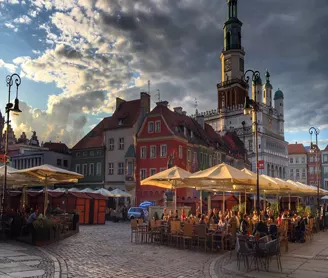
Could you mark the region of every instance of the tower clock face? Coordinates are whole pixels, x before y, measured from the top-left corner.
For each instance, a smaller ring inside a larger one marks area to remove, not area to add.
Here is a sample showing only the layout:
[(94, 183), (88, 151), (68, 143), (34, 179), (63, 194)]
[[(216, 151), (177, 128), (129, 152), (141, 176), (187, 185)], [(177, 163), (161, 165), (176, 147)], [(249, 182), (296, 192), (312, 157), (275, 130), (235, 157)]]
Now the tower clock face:
[(224, 71), (226, 72), (231, 70), (231, 60), (232, 59), (228, 58), (224, 60)]

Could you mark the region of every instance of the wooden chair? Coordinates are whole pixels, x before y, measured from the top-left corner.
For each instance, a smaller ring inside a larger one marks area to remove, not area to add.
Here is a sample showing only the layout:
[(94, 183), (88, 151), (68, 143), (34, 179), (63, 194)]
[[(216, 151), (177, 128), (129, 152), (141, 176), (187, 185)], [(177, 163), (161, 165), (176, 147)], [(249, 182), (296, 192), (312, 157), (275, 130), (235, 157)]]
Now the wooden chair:
[(202, 224), (198, 225), (197, 224), (195, 228), (196, 234), (197, 246), (198, 250), (201, 244), (202, 245), (204, 246), (205, 253), (207, 250), (208, 234), (206, 232), (206, 225)]
[(185, 250), (185, 246), (186, 240), (188, 243), (189, 241), (190, 247), (193, 239), (193, 224), (187, 223), (185, 223), (184, 225), (183, 236), (182, 234), (179, 238), (182, 242), (183, 247)]
[(285, 252), (288, 252), (288, 219), (283, 219), (281, 224), (279, 228), (279, 236), (280, 246), (284, 246), (285, 248)]
[(131, 242), (133, 242), (133, 234), (134, 236), (136, 244), (138, 241), (138, 223), (136, 219), (132, 219), (131, 222)]
[(314, 219), (312, 218), (311, 217), (308, 221), (308, 225), (307, 225), (305, 233), (305, 236), (306, 240), (308, 237), (311, 241), (313, 238), (313, 229)]
[(179, 221), (175, 221), (174, 224), (174, 230), (175, 231), (171, 232), (171, 243), (174, 243), (175, 241), (175, 246), (178, 246), (179, 244), (179, 239), (181, 236), (181, 222)]

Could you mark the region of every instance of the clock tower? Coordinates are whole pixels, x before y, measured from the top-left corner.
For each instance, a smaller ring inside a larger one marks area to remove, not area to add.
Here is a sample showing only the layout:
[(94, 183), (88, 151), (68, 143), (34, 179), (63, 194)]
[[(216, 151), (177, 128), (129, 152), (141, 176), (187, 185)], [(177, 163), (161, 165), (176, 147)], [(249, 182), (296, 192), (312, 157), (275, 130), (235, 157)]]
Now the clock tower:
[(245, 98), (248, 93), (248, 85), (243, 81), (244, 67), (244, 59), (245, 53), (241, 43), (241, 31), (242, 23), (238, 18), (238, 0), (227, 0), (228, 8), (228, 19), (225, 23), (223, 28), (224, 32), (224, 47), (221, 55), (222, 73), (222, 82), (217, 85), (218, 91), (218, 108), (221, 109), (229, 107), (237, 106), (244, 103)]

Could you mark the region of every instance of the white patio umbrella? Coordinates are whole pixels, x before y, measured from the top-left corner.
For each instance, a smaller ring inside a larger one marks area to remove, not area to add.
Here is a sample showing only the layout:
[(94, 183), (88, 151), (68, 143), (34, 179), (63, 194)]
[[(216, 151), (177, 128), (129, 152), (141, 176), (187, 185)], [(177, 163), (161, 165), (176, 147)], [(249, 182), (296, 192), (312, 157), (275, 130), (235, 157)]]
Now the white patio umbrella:
[(94, 193), (94, 190), (90, 188), (86, 188), (82, 190), (79, 190), (79, 192), (86, 193)]
[(93, 192), (99, 194), (100, 194), (107, 197), (115, 197), (113, 193), (112, 195), (112, 192), (107, 190), (108, 189), (103, 188), (99, 189)]
[(110, 194), (114, 195), (112, 196), (115, 197), (129, 197), (133, 196), (131, 194), (126, 192), (122, 190), (117, 188), (118, 189), (115, 189), (111, 191), (110, 190)]
[(84, 177), (84, 176), (78, 173), (59, 168), (51, 165), (45, 164), (43, 165), (34, 167), (26, 169), (20, 170), (15, 171), (15, 174), (29, 175), (29, 176), (37, 178), (42, 181), (44, 181), (45, 188), (44, 211), (44, 215), (45, 213), (47, 208), (48, 202), (48, 183), (63, 181), (76, 182), (80, 179)]

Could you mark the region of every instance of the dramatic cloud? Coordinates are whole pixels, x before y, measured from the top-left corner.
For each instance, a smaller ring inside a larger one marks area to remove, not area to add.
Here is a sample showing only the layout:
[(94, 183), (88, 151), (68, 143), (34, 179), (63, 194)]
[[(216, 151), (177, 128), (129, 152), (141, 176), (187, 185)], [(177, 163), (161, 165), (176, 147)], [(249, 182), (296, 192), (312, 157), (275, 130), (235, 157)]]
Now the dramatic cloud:
[[(152, 96), (153, 101), (157, 102), (157, 88), (160, 92), (160, 98), (170, 101), (171, 107), (183, 105), (190, 114), (194, 113), (194, 102), (197, 97), (198, 110), (203, 111), (217, 108), (217, 98), (216, 85), (220, 81), (221, 71), (220, 56), (223, 46), (223, 36), (222, 25), (226, 19), (227, 9), (226, 1), (209, 0), (189, 1), (183, 0), (169, 1), (147, 0), (107, 0), (57, 1), (33, 0), (27, 8), (28, 17), (32, 22), (42, 15), (49, 19), (38, 24), (45, 37), (36, 37), (47, 45), (47, 49), (39, 54), (37, 58), (19, 57), (13, 61), (21, 70), (24, 77), (38, 82), (55, 83), (63, 92), (58, 96), (50, 96), (46, 113), (43, 125), (35, 119), (35, 109), (29, 108), (27, 120), (17, 126), (27, 125), (33, 130), (35, 125), (46, 126), (50, 123), (59, 128), (53, 128), (43, 132), (45, 136), (56, 136), (62, 129), (69, 143), (79, 138), (70, 129), (86, 125), (85, 116), (101, 112), (111, 112), (116, 96), (132, 99), (138, 97), (140, 90), (147, 90), (147, 81), (151, 80)], [(260, 70), (264, 74), (265, 68), (269, 69), (274, 90), (279, 88), (284, 92), (285, 100), (286, 127), (288, 131), (305, 130), (311, 125), (324, 127), (328, 122), (328, 109), (326, 92), (328, 88), (327, 46), (328, 34), (328, 11), (326, 1), (318, 0), (284, 1), (252, 0), (254, 1), (239, 1), (239, 18), (244, 24), (242, 34), (242, 42), (246, 52), (246, 67)], [(92, 101), (90, 93), (102, 92), (97, 101)], [(63, 109), (76, 112), (62, 114)]]

